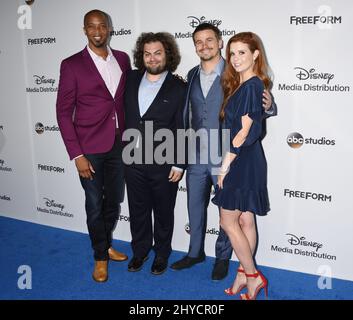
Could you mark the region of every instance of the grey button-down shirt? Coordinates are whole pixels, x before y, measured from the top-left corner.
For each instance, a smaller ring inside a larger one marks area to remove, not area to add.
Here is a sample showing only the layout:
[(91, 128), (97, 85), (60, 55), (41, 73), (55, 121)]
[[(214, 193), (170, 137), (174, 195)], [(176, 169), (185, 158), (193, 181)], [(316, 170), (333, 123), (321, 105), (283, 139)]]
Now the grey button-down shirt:
[(224, 60), (221, 58), (214, 70), (209, 73), (207, 73), (200, 67), (200, 82), (202, 91), (205, 98), (206, 98), (209, 91), (213, 83), (217, 76), (221, 76), (223, 71), (224, 65)]
[(161, 87), (164, 82), (168, 72), (166, 71), (162, 73), (160, 78), (156, 81), (151, 81), (147, 79), (146, 72), (145, 73), (140, 83), (138, 94), (138, 101), (139, 105), (140, 115), (142, 117), (150, 106), (158, 93)]

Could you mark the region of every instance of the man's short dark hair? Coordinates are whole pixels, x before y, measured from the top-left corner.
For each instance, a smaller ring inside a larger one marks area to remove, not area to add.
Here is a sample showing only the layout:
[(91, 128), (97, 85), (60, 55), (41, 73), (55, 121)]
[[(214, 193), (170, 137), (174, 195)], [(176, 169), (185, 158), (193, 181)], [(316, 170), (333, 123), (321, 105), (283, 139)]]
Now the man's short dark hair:
[(102, 15), (105, 19), (107, 23), (108, 27), (110, 24), (110, 19), (108, 15), (104, 12), (100, 10), (96, 9), (92, 10), (86, 13), (84, 17), (84, 25), (85, 27), (89, 16), (93, 14), (98, 14)]
[(166, 70), (173, 72), (176, 70), (181, 60), (181, 57), (178, 46), (174, 37), (170, 33), (164, 32), (153, 33), (152, 31), (148, 33), (142, 33), (139, 37), (136, 42), (135, 48), (133, 51), (134, 64), (137, 69), (141, 71), (145, 70), (143, 58), (144, 52), (144, 45), (148, 43), (155, 42), (161, 42), (163, 46), (166, 53)]
[(195, 34), (200, 31), (207, 30), (211, 30), (214, 32), (217, 39), (217, 40), (221, 40), (222, 38), (222, 34), (218, 27), (215, 26), (215, 25), (208, 23), (205, 22), (198, 25), (193, 32), (192, 36), (194, 43), (195, 41)]

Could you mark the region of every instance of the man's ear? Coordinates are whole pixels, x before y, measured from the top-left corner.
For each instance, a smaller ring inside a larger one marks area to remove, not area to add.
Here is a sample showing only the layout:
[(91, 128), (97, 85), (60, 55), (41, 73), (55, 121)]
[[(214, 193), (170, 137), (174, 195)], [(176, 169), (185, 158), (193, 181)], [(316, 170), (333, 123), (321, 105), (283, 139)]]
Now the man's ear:
[(221, 40), (220, 38), (219, 43), (218, 45), (220, 50), (224, 48), (223, 47), (224, 43), (222, 39)]

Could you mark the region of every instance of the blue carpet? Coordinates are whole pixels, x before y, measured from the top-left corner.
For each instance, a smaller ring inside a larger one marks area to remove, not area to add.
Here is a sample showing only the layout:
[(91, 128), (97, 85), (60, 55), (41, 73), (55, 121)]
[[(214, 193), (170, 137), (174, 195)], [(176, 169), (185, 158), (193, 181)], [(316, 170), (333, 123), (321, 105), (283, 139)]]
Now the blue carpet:
[[(206, 261), (190, 269), (179, 271), (170, 270), (159, 276), (155, 276), (150, 273), (150, 269), (153, 259), (153, 252), (140, 272), (131, 273), (127, 271), (127, 261), (119, 263), (115, 262), (109, 262), (109, 280), (104, 283), (95, 283), (91, 276), (93, 265), (89, 238), (87, 234), (73, 232), (8, 218), (0, 217), (0, 299), (5, 300), (86, 300), (90, 299), (99, 300), (103, 299), (108, 300), (231, 300), (235, 298), (224, 295), (223, 290), (232, 283), (237, 264), (231, 261), (229, 274), (226, 279), (216, 282), (210, 280), (210, 275), (215, 258), (207, 257)], [(317, 285), (318, 276), (259, 266), (269, 281), (269, 300), (353, 300), (353, 282), (336, 279), (332, 279), (332, 289), (320, 290)], [(23, 275), (17, 271), (21, 265), (30, 266), (32, 273), (32, 289), (18, 289), (18, 279)], [(121, 251), (125, 252), (131, 257), (130, 243), (114, 240), (114, 247)], [(169, 259), (170, 263), (182, 257), (186, 253), (174, 251)], [(265, 299), (263, 290), (259, 296), (260, 300)]]

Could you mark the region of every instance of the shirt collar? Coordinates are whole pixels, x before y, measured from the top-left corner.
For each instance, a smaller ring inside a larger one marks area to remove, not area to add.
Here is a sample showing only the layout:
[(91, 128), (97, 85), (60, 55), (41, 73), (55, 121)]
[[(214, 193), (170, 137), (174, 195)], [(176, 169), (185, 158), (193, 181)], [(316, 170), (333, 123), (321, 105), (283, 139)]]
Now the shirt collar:
[[(101, 56), (97, 55), (89, 46), (90, 45), (87, 45), (87, 49), (91, 57), (94, 61), (103, 60), (104, 60)], [(111, 50), (109, 46), (107, 46), (108, 55), (105, 61), (109, 61), (113, 55)]]
[[(215, 69), (210, 73), (216, 73), (217, 75), (221, 77), (222, 73), (224, 68), (225, 62), (222, 56), (221, 58), (215, 67)], [(202, 73), (206, 74), (201, 67), (201, 63), (199, 66), (199, 72), (203, 72)]]
[(153, 82), (147, 79), (147, 71), (145, 71), (143, 78), (144, 81), (151, 84), (156, 85), (161, 85), (164, 81), (168, 73), (168, 71), (165, 71), (161, 73), (161, 77), (156, 81), (153, 81)]

